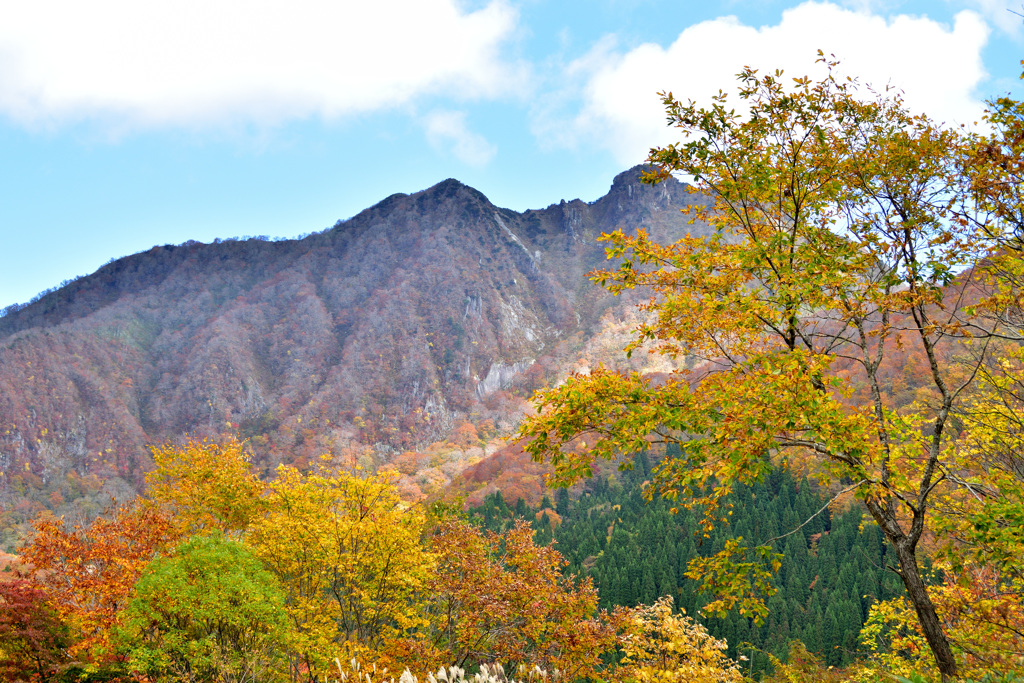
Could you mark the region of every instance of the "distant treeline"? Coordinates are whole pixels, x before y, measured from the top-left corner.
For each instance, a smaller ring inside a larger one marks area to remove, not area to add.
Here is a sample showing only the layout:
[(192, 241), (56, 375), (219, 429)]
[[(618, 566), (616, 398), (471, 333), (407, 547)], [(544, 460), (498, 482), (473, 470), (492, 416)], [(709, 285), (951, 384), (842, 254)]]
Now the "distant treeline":
[[(15, 303), (0, 309), (0, 318), (17, 312), (26, 308), (39, 301), (46, 296), (55, 292), (88, 276), (89, 275), (81, 275), (61, 281), (57, 286), (43, 290), (24, 303)], [(298, 241), (315, 234), (321, 231), (313, 231), (300, 234), (294, 237), (272, 237), (265, 235), (245, 235), (237, 237), (215, 238), (212, 243), (217, 244), (228, 242), (243, 242), (252, 240), (265, 242)], [(186, 247), (204, 243), (190, 239), (178, 245), (164, 245)], [(116, 262), (119, 258), (111, 258), (103, 266)], [(333, 227), (337, 227), (342, 221), (338, 221)]]
[(57, 286), (43, 290), (33, 297), (26, 303), (15, 303), (0, 309), (0, 318), (24, 309), (40, 300), (44, 297), (57, 291), (87, 276), (81, 275), (63, 281)]

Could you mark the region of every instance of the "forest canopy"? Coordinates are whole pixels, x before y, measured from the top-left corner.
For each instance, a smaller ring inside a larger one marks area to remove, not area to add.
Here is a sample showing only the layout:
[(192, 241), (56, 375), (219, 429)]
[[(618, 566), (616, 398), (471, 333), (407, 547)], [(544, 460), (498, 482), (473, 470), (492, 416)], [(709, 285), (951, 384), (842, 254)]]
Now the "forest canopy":
[[(655, 675), (664, 670), (662, 640), (700, 654), (705, 680), (738, 680), (738, 663), (694, 619), (672, 612), (669, 601), (647, 607), (600, 609), (592, 579), (566, 574), (567, 560), (551, 545), (537, 545), (534, 528), (521, 517), (500, 530), (484, 530), (456, 510), (442, 505), (429, 509), (402, 501), (390, 475), (335, 470), (323, 464), (304, 473), (282, 465), (274, 479), (260, 483), (241, 443), (194, 443), (154, 449), (158, 468), (149, 474), (150, 488), (136, 504), (118, 509), (86, 527), (67, 528), (57, 519), (39, 520), (35, 537), (21, 551), (29, 572), (0, 586), (0, 672), (4, 680), (321, 681), (405, 671), (422, 678), (449, 666), (464, 670), (502, 664), (510, 673), (549, 672), (561, 681), (595, 679), (612, 667), (622, 675)], [(620, 647), (629, 658), (615, 661)]]

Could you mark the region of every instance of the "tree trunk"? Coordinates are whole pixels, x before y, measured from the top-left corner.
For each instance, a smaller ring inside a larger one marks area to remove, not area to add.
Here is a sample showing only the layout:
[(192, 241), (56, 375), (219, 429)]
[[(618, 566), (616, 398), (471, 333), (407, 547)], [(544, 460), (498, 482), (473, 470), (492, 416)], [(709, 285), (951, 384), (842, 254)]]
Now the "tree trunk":
[(918, 570), (917, 560), (911, 540), (905, 536), (900, 539), (890, 539), (896, 551), (900, 567), (900, 574), (906, 588), (908, 597), (915, 609), (924, 635), (933, 654), (943, 681), (954, 681), (957, 675), (955, 659), (923, 580)]
[(909, 534), (901, 527), (891, 506), (877, 500), (868, 499), (863, 502), (869, 513), (878, 524), (884, 536), (896, 552), (900, 568), (899, 572), (905, 586), (909, 600), (914, 607), (923, 633), (932, 652), (943, 681), (954, 681), (957, 677), (957, 665), (949, 643), (927, 591), (927, 587), (919, 572), (915, 550), (923, 529), (923, 509), (916, 510)]

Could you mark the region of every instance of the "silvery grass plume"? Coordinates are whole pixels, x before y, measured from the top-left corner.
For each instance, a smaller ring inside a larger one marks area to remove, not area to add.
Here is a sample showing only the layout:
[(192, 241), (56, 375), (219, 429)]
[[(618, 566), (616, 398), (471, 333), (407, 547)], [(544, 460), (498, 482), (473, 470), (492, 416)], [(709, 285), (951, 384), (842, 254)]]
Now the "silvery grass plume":
[[(441, 667), (436, 674), (428, 674), (425, 683), (540, 683), (548, 680), (548, 672), (536, 666), (529, 670), (524, 666), (519, 667), (519, 679), (511, 678), (507, 675), (503, 666), (497, 663), (491, 665), (483, 664), (478, 672), (467, 676), (465, 669), (457, 666)], [(388, 670), (384, 668), (380, 673), (380, 679), (375, 664), (369, 672), (354, 658), (350, 661), (348, 671), (343, 669), (339, 659), (334, 658), (339, 672), (339, 683), (420, 683), (419, 678), (408, 669), (404, 670), (397, 680), (393, 677), (387, 678)], [(553, 678), (557, 680), (557, 670)], [(325, 683), (329, 683), (325, 677)]]

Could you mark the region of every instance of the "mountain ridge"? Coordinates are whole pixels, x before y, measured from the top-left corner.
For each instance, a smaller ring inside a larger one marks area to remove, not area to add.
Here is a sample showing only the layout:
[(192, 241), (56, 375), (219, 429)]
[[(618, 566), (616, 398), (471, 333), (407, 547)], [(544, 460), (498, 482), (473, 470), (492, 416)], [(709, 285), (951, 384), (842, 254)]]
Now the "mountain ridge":
[(324, 452), (339, 461), (376, 467), (470, 425), (483, 438), (512, 429), (530, 392), (562, 374), (607, 311), (629, 305), (592, 286), (583, 275), (605, 259), (596, 237), (602, 232), (648, 227), (659, 240), (677, 238), (691, 228), (678, 209), (699, 198), (675, 180), (653, 187), (640, 184), (638, 167), (617, 175), (607, 195), (589, 203), (576, 199), (522, 212), (496, 207), (480, 192), (451, 178), (414, 194), (394, 194), (333, 227), (298, 240), (247, 240), (160, 246), (116, 261), (0, 318), (0, 473), (0, 527), (16, 524), (34, 510), (11, 511), (26, 502), (60, 511), (81, 497), (77, 491), (90, 476), (122, 499), (138, 486), (149, 462), (146, 444), (235, 433), (248, 440), (261, 467), (309, 462)]

